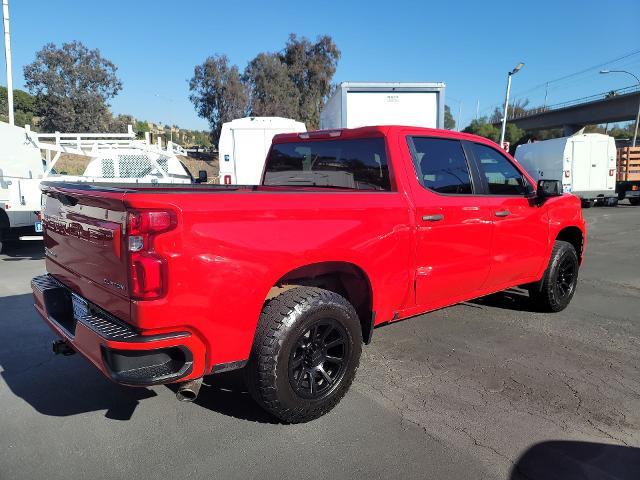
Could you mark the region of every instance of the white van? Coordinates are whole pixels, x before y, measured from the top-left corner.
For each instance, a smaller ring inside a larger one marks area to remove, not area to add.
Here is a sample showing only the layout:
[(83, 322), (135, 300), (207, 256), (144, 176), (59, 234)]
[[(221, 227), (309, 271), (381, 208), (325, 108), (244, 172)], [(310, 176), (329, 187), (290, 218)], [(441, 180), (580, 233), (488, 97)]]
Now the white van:
[(584, 206), (590, 207), (596, 202), (602, 202), (609, 205), (615, 205), (617, 201), (617, 196), (615, 192), (616, 182), (616, 150), (614, 138), (603, 134), (577, 132), (572, 136), (524, 144), (517, 147), (515, 154), (516, 160), (536, 179), (554, 179), (562, 181), (564, 191), (572, 193), (581, 198)]
[(27, 236), (41, 232), (41, 226), (37, 212), (40, 208), (40, 193), (38, 189), (35, 205), (29, 205), (32, 195), (31, 186), (42, 178), (44, 173), (44, 163), (37, 145), (36, 141), (28, 130), (0, 121), (0, 251), (3, 239), (17, 238), (22, 235)]
[(273, 138), (277, 134), (306, 132), (305, 124), (291, 119), (279, 117), (247, 117), (223, 123), (218, 147), (220, 184), (257, 185), (260, 181), (265, 160)]

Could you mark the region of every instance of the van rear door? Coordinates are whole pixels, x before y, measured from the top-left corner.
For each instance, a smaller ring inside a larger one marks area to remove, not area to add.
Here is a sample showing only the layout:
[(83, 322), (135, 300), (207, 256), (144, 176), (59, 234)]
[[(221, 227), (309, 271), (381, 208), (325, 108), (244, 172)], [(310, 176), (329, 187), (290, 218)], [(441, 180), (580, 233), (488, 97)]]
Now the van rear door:
[(571, 166), (572, 188), (572, 192), (585, 192), (590, 190), (591, 160), (589, 150), (589, 145), (581, 139), (576, 138), (571, 142), (572, 148), (572, 161)]

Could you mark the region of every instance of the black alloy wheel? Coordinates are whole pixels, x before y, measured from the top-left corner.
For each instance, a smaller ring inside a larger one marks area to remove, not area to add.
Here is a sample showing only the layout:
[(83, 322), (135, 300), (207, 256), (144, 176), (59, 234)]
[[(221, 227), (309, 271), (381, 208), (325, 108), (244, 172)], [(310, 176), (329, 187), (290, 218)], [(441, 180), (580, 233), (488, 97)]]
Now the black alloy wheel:
[(289, 358), (289, 380), (292, 388), (296, 394), (305, 399), (318, 399), (329, 393), (340, 381), (345, 372), (346, 362), (349, 357), (349, 351), (350, 345), (346, 331), (335, 319), (322, 319), (310, 326), (297, 340)]
[(558, 267), (558, 271), (555, 284), (555, 291), (557, 299), (561, 301), (570, 296), (575, 288), (576, 284), (577, 265), (574, 259), (570, 256), (564, 256), (561, 261)]

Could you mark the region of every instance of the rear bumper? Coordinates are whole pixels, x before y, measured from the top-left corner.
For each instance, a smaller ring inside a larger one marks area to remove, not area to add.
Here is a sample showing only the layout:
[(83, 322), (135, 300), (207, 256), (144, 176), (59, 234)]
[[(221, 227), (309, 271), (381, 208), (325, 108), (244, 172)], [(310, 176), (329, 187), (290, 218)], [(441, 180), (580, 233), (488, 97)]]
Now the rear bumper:
[(593, 191), (572, 191), (571, 193), (577, 196), (582, 199), (587, 200), (595, 199), (605, 197), (617, 197), (615, 190), (603, 190), (597, 191)]
[(634, 199), (636, 198), (640, 198), (640, 190), (627, 190), (625, 193), (625, 198), (629, 199), (630, 198)]
[(75, 350), (82, 354), (104, 374), (115, 382), (127, 385), (142, 386), (183, 381), (204, 376), (205, 352), (204, 346), (197, 336), (187, 331), (156, 332), (148, 331), (138, 331), (88, 301), (89, 314), (77, 319), (73, 316), (71, 296), (72, 291), (49, 274), (33, 278), (31, 282), (35, 307), (48, 325)]

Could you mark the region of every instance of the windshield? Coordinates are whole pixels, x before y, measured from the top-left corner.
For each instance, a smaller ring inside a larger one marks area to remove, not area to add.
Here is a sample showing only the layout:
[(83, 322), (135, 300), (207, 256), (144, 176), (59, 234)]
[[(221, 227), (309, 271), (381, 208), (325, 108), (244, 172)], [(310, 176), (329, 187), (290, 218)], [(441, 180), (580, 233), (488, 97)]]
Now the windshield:
[(340, 139), (286, 143), (273, 145), (267, 160), (264, 181), (264, 185), (291, 186), (312, 186), (346, 188), (361, 190), (391, 190), (384, 138), (369, 138), (367, 139), (341, 140)]

